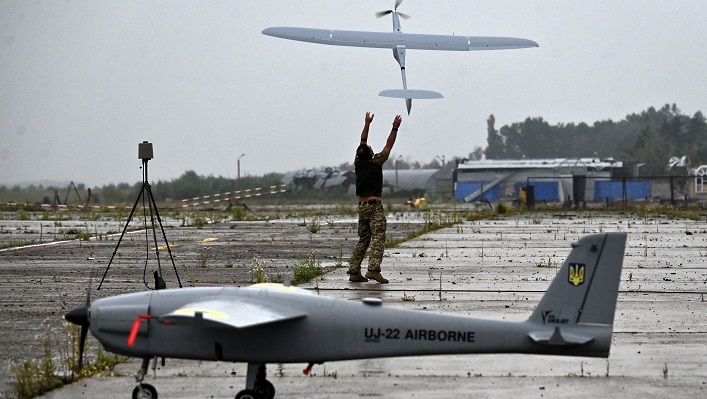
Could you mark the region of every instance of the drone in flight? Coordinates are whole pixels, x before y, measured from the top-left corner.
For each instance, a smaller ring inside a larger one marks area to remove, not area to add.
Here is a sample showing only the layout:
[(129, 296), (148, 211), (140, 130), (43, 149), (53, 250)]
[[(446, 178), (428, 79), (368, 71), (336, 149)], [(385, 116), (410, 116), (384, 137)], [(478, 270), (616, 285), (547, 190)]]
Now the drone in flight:
[(406, 53), (407, 49), (424, 50), (453, 51), (472, 51), (514, 49), (539, 47), (535, 41), (520, 38), (504, 37), (468, 36), (402, 33), (401, 29), (400, 18), (408, 19), (408, 15), (398, 12), (397, 9), (403, 0), (396, 0), (394, 9), (376, 13), (378, 18), (392, 14), (393, 32), (375, 32), (338, 30), (292, 27), (271, 27), (263, 30), (261, 34), (285, 39), (322, 44), (342, 46), (392, 49), (393, 55), (400, 67), (402, 77), (403, 89), (393, 89), (380, 91), (379, 96), (405, 99), (408, 114), (410, 114), (413, 99), (434, 99), (444, 97), (440, 93), (428, 90), (418, 90), (408, 89), (406, 78)]
[(242, 362), (248, 363), (245, 388), (237, 394), (236, 399), (273, 399), (276, 389), (266, 378), (266, 363), (308, 363), (305, 374), (316, 364), (331, 361), (388, 357), (451, 354), (516, 353), (573, 356), (608, 357), (612, 339), (614, 318), (626, 241), (626, 233), (601, 233), (583, 237), (575, 243), (561, 268), (529, 318), (521, 322), (483, 319), (386, 306), (380, 299), (371, 298), (355, 301), (320, 296), (308, 290), (279, 284), (258, 284), (247, 287), (219, 287), (163, 289), (102, 298), (91, 304), (89, 294), (85, 305), (72, 310), (64, 318), (81, 326), (79, 366), (83, 358), (84, 341), (89, 330), (109, 352), (142, 359), (142, 365), (136, 376), (137, 385), (133, 391), (133, 398), (157, 398), (157, 391), (151, 384), (142, 383), (151, 360), (174, 358), (213, 361)]

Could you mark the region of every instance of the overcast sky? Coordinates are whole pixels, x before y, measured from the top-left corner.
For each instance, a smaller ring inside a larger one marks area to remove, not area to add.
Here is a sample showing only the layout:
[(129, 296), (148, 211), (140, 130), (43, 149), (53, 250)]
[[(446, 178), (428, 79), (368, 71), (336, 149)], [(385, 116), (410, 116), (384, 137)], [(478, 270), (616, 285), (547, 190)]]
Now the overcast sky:
[(291, 26), (349, 30), (388, 31), (392, 28), (390, 17), (377, 19), (373, 13), (393, 7), (394, 0), (318, 1), (271, 0), (213, 1), (30, 1), (0, 0), (0, 184), (70, 180), (90, 186), (142, 180), (136, 151), (143, 140), (153, 142), (155, 158), (149, 163), (150, 181), (175, 179), (188, 169), (204, 175), (235, 177), (240, 155), (242, 176), (338, 165), (352, 160), (366, 111), (376, 113), (368, 142), (378, 151), (382, 148), (395, 114), (404, 114), (393, 156), (426, 163), (437, 157), (467, 156), (477, 146), (486, 147), (486, 119), (493, 113), (497, 127), (539, 116), (553, 124), (618, 120), (647, 108), (675, 102), (685, 115), (707, 110), (707, 1), (653, 1), (593, 0), (589, 1), (405, 0), (399, 10), (413, 17), (402, 22), (403, 32), (517, 37), (535, 40), (540, 48), (477, 52), (408, 51), (406, 62), (409, 88), (441, 91), (443, 99), (414, 101), (411, 116), (406, 115), (404, 100), (378, 97), (380, 90), (402, 88), (399, 68), (390, 50), (328, 46), (278, 39), (260, 34), (268, 26)]

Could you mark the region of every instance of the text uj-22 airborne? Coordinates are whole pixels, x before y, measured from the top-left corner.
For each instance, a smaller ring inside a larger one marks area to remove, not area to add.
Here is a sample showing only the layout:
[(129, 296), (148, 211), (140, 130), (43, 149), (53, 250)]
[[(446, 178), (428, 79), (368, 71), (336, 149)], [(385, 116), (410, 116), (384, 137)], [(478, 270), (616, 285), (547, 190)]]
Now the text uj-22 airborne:
[(428, 341), (451, 342), (460, 342), (475, 343), (475, 331), (469, 331), (442, 330), (424, 329), (409, 329), (402, 331), (397, 328), (370, 328), (366, 327), (364, 332), (365, 342), (379, 342), (384, 339), (387, 340), (405, 340)]

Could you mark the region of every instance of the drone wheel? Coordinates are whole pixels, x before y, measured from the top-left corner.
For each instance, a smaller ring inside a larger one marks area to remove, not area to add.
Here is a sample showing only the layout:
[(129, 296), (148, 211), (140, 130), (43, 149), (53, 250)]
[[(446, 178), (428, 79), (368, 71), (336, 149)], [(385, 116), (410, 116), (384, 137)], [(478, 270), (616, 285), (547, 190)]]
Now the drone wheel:
[(251, 390), (243, 390), (238, 393), (235, 397), (235, 399), (259, 399), (256, 395), (255, 391)]
[(132, 399), (157, 399), (158, 395), (157, 391), (152, 385), (148, 384), (141, 384), (141, 386), (136, 386), (132, 394)]
[(273, 399), (275, 396), (275, 389), (273, 384), (267, 380), (263, 380), (256, 384), (255, 391), (258, 399)]

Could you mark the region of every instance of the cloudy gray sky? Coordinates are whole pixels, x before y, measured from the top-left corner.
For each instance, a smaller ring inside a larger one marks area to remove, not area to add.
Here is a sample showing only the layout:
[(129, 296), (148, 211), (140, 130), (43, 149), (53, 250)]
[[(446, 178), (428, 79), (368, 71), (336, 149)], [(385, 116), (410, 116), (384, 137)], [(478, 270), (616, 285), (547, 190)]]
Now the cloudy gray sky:
[(89, 185), (141, 181), (137, 145), (145, 139), (154, 144), (155, 159), (150, 162), (150, 180), (170, 180), (190, 169), (200, 174), (235, 177), (241, 153), (241, 175), (257, 175), (330, 165), (335, 166), (351, 160), (367, 110), (376, 113), (369, 141), (376, 150), (382, 148), (394, 115), (405, 115), (393, 155), (426, 163), (437, 157), (467, 156), (476, 146), (486, 147), (486, 119), (494, 113), (498, 127), (531, 117), (542, 117), (553, 124), (617, 120), (650, 107), (675, 102), (684, 113), (707, 112), (707, 2), (699, 0), (653, 1), (593, 0), (589, 1), (405, 0), (399, 10), (413, 16), (402, 24), (404, 32), (522, 37), (538, 41), (540, 48), (507, 51), (463, 52), (408, 51), (407, 66), (409, 88), (441, 91), (445, 99), (414, 102), (411, 116), (406, 116), (404, 101), (376, 96), (379, 90), (401, 88), (399, 69), (389, 50), (326, 46), (277, 39), (260, 34), (268, 26), (293, 26), (351, 30), (390, 31), (390, 18), (375, 19), (374, 12), (392, 7), (394, 1), (275, 0), (211, 1), (38, 1), (0, 0), (0, 184), (71, 180)]

